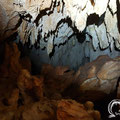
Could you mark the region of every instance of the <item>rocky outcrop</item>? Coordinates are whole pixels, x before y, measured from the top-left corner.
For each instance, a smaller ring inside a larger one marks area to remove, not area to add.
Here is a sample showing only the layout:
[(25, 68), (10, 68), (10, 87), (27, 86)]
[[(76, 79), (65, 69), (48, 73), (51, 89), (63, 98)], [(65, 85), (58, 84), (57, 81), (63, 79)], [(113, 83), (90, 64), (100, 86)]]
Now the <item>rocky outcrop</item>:
[(0, 10), (1, 8), (0, 17), (0, 23), (1, 21), (0, 26), (1, 24), (0, 31), (1, 31), (0, 34), (0, 40), (4, 40), (8, 38), (16, 32), (17, 32), (17, 29), (20, 23), (20, 17), (19, 15), (15, 10), (13, 5), (14, 1), (12, 0), (8, 0), (10, 1), (6, 0), (4, 1), (0, 0)]
[(53, 51), (54, 47), (64, 43), (73, 35), (77, 33), (78, 34), (83, 31), (86, 36), (86, 40), (89, 41), (93, 40), (92, 41), (93, 48), (95, 51), (99, 47), (104, 50), (105, 49), (109, 47), (113, 52), (114, 46), (116, 46), (119, 50), (120, 48), (120, 41), (119, 36), (120, 38), (119, 29), (119, 0), (105, 0), (107, 1), (101, 0), (102, 1), (96, 0), (97, 1), (91, 0), (76, 0), (72, 1), (64, 0), (42, 0), (44, 1), (36, 0), (13, 0), (7, 1), (9, 0), (4, 0), (4, 2), (1, 0), (0, 2), (0, 6), (1, 12), (0, 17), (2, 21), (1, 23), (2, 28), (1, 26), (2, 35), (9, 36), (13, 33), (17, 31), (23, 44), (29, 41), (30, 39), (30, 45), (35, 45), (37, 42), (37, 44), (41, 49), (46, 48), (47, 48), (47, 53), (49, 54)]
[[(120, 56), (113, 59), (107, 56), (102, 56), (98, 57), (95, 61), (89, 63), (83, 66), (81, 66), (77, 72), (71, 70), (66, 66), (62, 66), (54, 67), (51, 65), (45, 64), (42, 68), (39, 75), (31, 75), (31, 64), (28, 58), (20, 58), (21, 54), (16, 44), (8, 43), (10, 44), (6, 44), (4, 57), (3, 64), (0, 65), (0, 119), (3, 120), (14, 120), (12, 119), (19, 120), (59, 120), (80, 120), (78, 119), (87, 120), (100, 120), (101, 116), (99, 111), (94, 110), (94, 105), (91, 101), (101, 100), (102, 98), (106, 98), (106, 95), (110, 94), (115, 91), (116, 87), (118, 87), (117, 92), (117, 96), (119, 99), (119, 86), (117, 86), (118, 79), (120, 76)], [(85, 101), (90, 100), (87, 102)]]
[(38, 102), (31, 104), (25, 107), (23, 112), (22, 115), (22, 120), (55, 120), (57, 119), (56, 114), (57, 105), (57, 101), (45, 100), (45, 99)]
[(61, 100), (58, 104), (57, 112), (57, 116), (58, 120), (81, 120), (79, 119), (86, 120), (99, 120), (101, 119), (100, 114), (98, 111), (93, 110), (93, 106), (94, 106), (92, 102), (86, 102), (85, 106), (82, 104), (80, 104), (76, 102), (73, 100)]
[(47, 65), (43, 65), (41, 73), (44, 77), (44, 81), (45, 87), (44, 86), (45, 94), (45, 95), (49, 97), (49, 98), (56, 99), (61, 99), (61, 94), (72, 82), (74, 78), (74, 71), (70, 70), (69, 69), (67, 66), (65, 67), (60, 66), (56, 67), (54, 67), (50, 65), (46, 64)]
[[(120, 62), (119, 57), (114, 59), (109, 58), (111, 57), (105, 56), (100, 56), (94, 61), (85, 65), (85, 66), (80, 67), (76, 74), (75, 73), (75, 78), (73, 84), (73, 86), (65, 92), (68, 94), (74, 98), (74, 97), (78, 97), (80, 101), (81, 100), (96, 100), (101, 99), (107, 95), (114, 92), (116, 90), (117, 84), (118, 79), (120, 75)], [(73, 93), (72, 92), (72, 91), (76, 91), (75, 94)], [(77, 87), (74, 87), (75, 86)]]
[[(4, 103), (9, 105), (14, 104), (18, 104), (16, 103), (19, 98), (18, 99), (19, 94), (19, 90), (20, 89), (16, 88), (17, 82), (17, 78), (20, 74), (20, 72), (23, 68), (24, 69), (23, 65), (26, 64), (26, 69), (30, 70), (31, 71), (29, 68), (30, 59), (28, 64), (25, 60), (24, 62), (22, 61), (21, 63), (20, 54), (21, 54), (19, 50), (17, 45), (14, 43), (6, 43), (4, 53), (3, 61), (1, 65), (0, 66), (0, 93), (1, 95), (0, 100), (7, 101)], [(25, 62), (27, 63), (24, 63)]]
[[(95, 90), (102, 91), (108, 94), (115, 90), (117, 83), (117, 81), (120, 75), (120, 61), (115, 59), (112, 59), (107, 56), (100, 56), (99, 58), (94, 61), (85, 65), (85, 67), (81, 68), (80, 69), (80, 74), (78, 78), (77, 79), (78, 82), (78, 79), (82, 82), (81, 87), (81, 89), (87, 90), (92, 89), (90, 90)], [(84, 80), (84, 77), (86, 77), (86, 80)], [(84, 74), (86, 75), (83, 75)]]
[[(3, 63), (0, 67), (0, 116), (0, 120), (14, 120), (12, 119), (19, 120), (58, 120), (71, 119), (77, 120), (82, 118), (86, 119), (95, 120), (100, 120), (100, 113), (92, 108), (94, 106), (92, 102), (88, 102), (84, 105), (75, 101), (66, 99), (63, 99), (62, 93), (72, 82), (74, 78), (74, 72), (68, 69), (70, 68), (66, 67), (61, 67), (63, 66), (54, 67), (50, 65), (43, 65), (43, 67), (40, 75), (31, 75), (29, 71), (31, 67), (28, 66), (31, 65), (26, 58), (22, 58), (22, 63), (21, 61), (20, 54), (21, 54), (16, 44), (14, 43), (8, 43), (10, 44), (6, 44), (5, 53)], [(29, 65), (24, 66), (22, 66), (26, 64), (25, 63)], [(72, 119), (71, 117), (72, 114)]]
[(42, 76), (38, 78), (34, 76), (31, 76), (29, 72), (27, 70), (23, 69), (22, 69), (17, 79), (17, 84), (21, 94), (22, 94), (22, 96), (24, 100), (24, 104), (25, 104), (32, 103), (30, 102), (41, 100), (39, 99), (43, 97), (43, 82), (44, 78)]

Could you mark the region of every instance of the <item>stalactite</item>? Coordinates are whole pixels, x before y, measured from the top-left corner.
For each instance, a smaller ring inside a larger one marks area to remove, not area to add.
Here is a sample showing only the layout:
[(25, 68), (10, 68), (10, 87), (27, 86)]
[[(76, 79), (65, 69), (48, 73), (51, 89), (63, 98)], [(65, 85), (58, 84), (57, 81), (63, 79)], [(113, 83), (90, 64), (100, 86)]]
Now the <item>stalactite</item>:
[[(102, 1), (96, 0), (79, 0), (70, 1), (68, 0), (34, 0), (28, 1), (30, 0), (11, 0), (10, 4), (8, 5), (6, 0), (4, 4), (1, 0), (0, 3), (7, 12), (8, 16), (10, 17), (11, 13), (17, 12), (22, 18), (22, 23), (18, 29), (20, 38), (24, 45), (30, 39), (31, 46), (32, 45), (33, 45), (38, 41), (41, 41), (43, 44), (40, 45), (40, 48), (46, 47), (48, 51), (49, 51), (48, 54), (52, 53), (52, 49), (48, 50), (48, 46), (51, 46), (53, 43), (53, 46), (58, 45), (67, 41), (70, 36), (74, 33), (75, 33), (75, 27), (79, 32), (83, 32), (85, 30), (92, 36), (92, 40), (93, 48), (95, 51), (98, 46), (102, 49), (106, 49), (106, 48), (110, 47), (111, 51), (114, 44), (119, 50), (120, 48), (120, 39), (119, 29), (117, 25), (119, 21), (118, 19), (119, 15), (119, 13), (117, 1), (111, 0), (105, 0), (107, 1), (101, 0)], [(87, 22), (87, 21), (91, 21), (95, 18), (95, 14), (98, 18), (98, 19), (97, 23), (91, 22), (91, 27)], [(72, 22), (71, 25), (66, 26), (67, 22), (66, 23), (65, 19), (70, 18)], [(37, 41), (38, 37), (39, 36), (43, 37), (38, 40)], [(90, 16), (92, 15), (94, 16), (91, 20)], [(12, 11), (9, 11), (8, 10), (7, 6)], [(9, 23), (10, 19), (6, 18)], [(50, 40), (48, 39), (53, 39), (49, 42)], [(8, 25), (8, 29), (9, 31), (9, 27)], [(46, 41), (48, 45), (46, 45)], [(14, 17), (13, 20), (11, 21), (14, 21)], [(69, 31), (68, 33), (66, 32)]]

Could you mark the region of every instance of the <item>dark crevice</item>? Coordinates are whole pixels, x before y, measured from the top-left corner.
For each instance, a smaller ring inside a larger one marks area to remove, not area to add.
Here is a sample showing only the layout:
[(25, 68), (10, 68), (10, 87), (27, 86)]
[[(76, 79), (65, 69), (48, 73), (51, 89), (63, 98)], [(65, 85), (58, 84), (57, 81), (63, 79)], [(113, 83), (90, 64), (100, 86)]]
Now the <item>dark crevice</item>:
[[(108, 104), (114, 99), (116, 99), (118, 86), (120, 81), (120, 77), (117, 82), (116, 89), (113, 93), (109, 94), (108, 96), (103, 99), (99, 101), (94, 102), (95, 104), (95, 109), (99, 110), (102, 116), (102, 120), (119, 120), (120, 118), (120, 116), (119, 115), (115, 117), (111, 118), (109, 118), (109, 114), (110, 115), (108, 111)], [(120, 107), (116, 105), (117, 106), (114, 106), (112, 110), (113, 110), (113, 113)]]
[(117, 25), (119, 33), (120, 33), (120, 5), (119, 0), (116, 0), (117, 8)]
[(30, 22), (31, 22), (32, 16), (29, 14), (26, 14), (22, 15), (22, 18), (27, 21)]
[(97, 13), (91, 14), (89, 15), (87, 19), (87, 25), (86, 26), (94, 24), (98, 26), (99, 26), (104, 22), (105, 12), (99, 17), (99, 15), (95, 14)]
[[(56, 7), (56, 0), (53, 4), (53, 1), (50, 7), (51, 8), (47, 8), (43, 10), (41, 10), (37, 17), (34, 21), (35, 24), (36, 22), (36, 26), (38, 26), (39, 24), (40, 17), (41, 18), (46, 15), (50, 16), (53, 12), (55, 7)], [(51, 10), (51, 9), (53, 5), (53, 10)], [(48, 14), (47, 11), (50, 11)]]
[(114, 14), (112, 10), (108, 4), (108, 8), (110, 12), (112, 15), (113, 17), (114, 15)]
[(86, 38), (86, 34), (83, 32), (81, 33), (76, 33), (76, 38), (77, 38), (79, 43), (83, 43), (84, 42)]

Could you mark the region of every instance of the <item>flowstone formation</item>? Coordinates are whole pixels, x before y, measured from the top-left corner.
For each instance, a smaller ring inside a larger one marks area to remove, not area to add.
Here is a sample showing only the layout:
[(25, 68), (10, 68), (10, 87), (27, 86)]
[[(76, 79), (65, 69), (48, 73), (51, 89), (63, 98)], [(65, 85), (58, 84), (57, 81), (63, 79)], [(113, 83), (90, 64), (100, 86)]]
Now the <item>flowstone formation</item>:
[(0, 17), (2, 21), (1, 23), (2, 25), (1, 29), (2, 33), (0, 34), (8, 36), (12, 34), (17, 31), (23, 44), (27, 42), (29, 42), (31, 46), (32, 45), (37, 45), (35, 46), (42, 48), (40, 49), (47, 48), (47, 52), (48, 54), (52, 53), (53, 50), (55, 45), (59, 45), (64, 43), (72, 36), (77, 33), (77, 34), (83, 32), (84, 32), (87, 41), (92, 41), (92, 45), (94, 50), (98, 49), (99, 47), (102, 49), (110, 48), (111, 52), (115, 47), (120, 50), (120, 38), (119, 17), (120, 17), (119, 12), (120, 1), (118, 0), (63, 0), (8, 0), (3, 0), (5, 1), (0, 0), (1, 12)]

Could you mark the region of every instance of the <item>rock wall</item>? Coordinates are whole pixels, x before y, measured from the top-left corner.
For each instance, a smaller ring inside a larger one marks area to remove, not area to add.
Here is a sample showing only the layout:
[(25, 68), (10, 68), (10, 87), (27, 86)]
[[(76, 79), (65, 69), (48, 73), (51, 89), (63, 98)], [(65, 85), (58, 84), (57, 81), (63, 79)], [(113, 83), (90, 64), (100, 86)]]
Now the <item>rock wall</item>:
[[(101, 0), (41, 0), (4, 0), (4, 2), (0, 0), (1, 12), (0, 17), (2, 21), (1, 24), (1, 38), (5, 37), (6, 38), (15, 32), (17, 32), (21, 42), (24, 44), (29, 42), (29, 46), (33, 46), (40, 49), (36, 51), (33, 48), (31, 54), (39, 60), (38, 53), (42, 61), (56, 65), (58, 64), (63, 65), (69, 65), (73, 68), (77, 68), (78, 66), (86, 61), (92, 61), (98, 56), (103, 54), (107, 54), (113, 57), (120, 55), (120, 30), (119, 26), (120, 10), (119, 11), (120, 1), (118, 0), (105, 0), (107, 1)], [(52, 58), (50, 58), (51, 54), (54, 55)], [(45, 49), (45, 51), (42, 50)], [(87, 56), (87, 60), (86, 59)]]
[(103, 55), (108, 55), (113, 58), (117, 56), (120, 56), (120, 52), (113, 49), (113, 51), (109, 51), (111, 50), (108, 48), (104, 50), (102, 50), (98, 47), (96, 51), (94, 51), (94, 50), (91, 43), (93, 41), (85, 41), (81, 43), (77, 40), (76, 36), (74, 36), (64, 44), (59, 46), (55, 46), (55, 50), (54, 51), (53, 56), (49, 57), (47, 53), (47, 50), (41, 50), (39, 47), (37, 50), (34, 46), (32, 49), (28, 49), (27, 46), (24, 50), (25, 53), (26, 51), (26, 55), (30, 56), (31, 60), (38, 69), (41, 68), (42, 64), (44, 64), (48, 63), (53, 65), (54, 66), (59, 66), (57, 65), (66, 66), (70, 66), (71, 69), (77, 70), (80, 66), (85, 64), (86, 63), (90, 62), (96, 59), (98, 56)]

